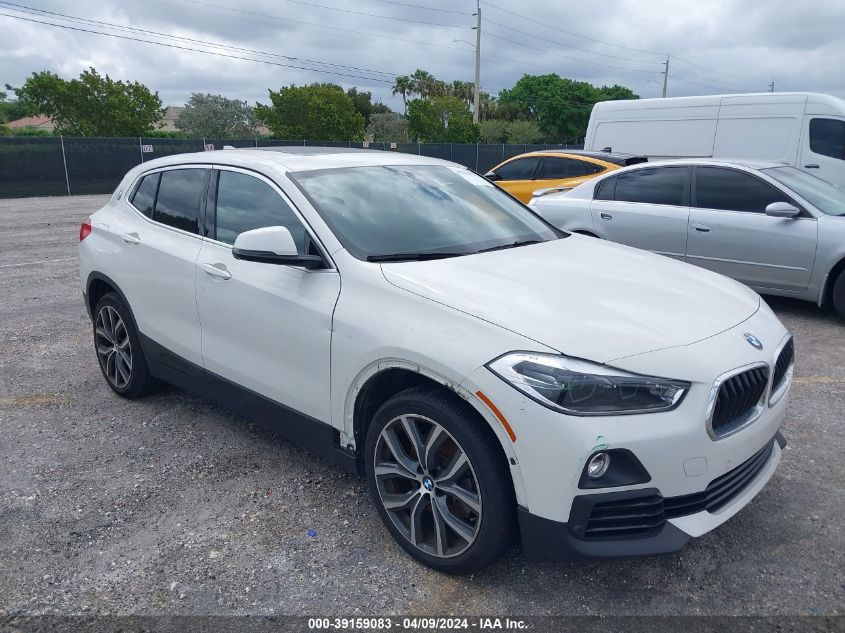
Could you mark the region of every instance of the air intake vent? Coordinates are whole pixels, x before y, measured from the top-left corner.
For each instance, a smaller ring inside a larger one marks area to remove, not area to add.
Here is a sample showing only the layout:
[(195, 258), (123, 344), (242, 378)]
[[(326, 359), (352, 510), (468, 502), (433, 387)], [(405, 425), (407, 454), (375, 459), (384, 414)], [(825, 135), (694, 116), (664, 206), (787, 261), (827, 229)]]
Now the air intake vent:
[(715, 404), (711, 422), (711, 428), (714, 436), (724, 436), (734, 431), (748, 423), (758, 409), (767, 387), (768, 381), (768, 368), (764, 366), (759, 366), (729, 377), (721, 383)]

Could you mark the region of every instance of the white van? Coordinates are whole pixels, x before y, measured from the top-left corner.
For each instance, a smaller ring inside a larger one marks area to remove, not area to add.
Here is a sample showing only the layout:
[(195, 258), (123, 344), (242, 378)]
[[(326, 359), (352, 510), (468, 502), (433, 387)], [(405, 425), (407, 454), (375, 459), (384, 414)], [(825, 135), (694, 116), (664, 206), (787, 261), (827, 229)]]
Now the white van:
[(645, 155), (652, 159), (699, 157), (761, 159), (786, 163), (813, 174), (841, 187), (845, 187), (845, 100), (819, 93), (757, 93), (597, 102), (592, 111), (585, 139), (585, 149)]

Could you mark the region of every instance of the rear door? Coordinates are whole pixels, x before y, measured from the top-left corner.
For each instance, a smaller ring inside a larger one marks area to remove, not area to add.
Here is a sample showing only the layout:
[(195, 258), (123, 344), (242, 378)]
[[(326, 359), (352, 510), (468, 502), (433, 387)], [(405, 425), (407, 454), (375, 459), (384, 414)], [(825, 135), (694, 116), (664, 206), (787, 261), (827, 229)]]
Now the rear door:
[(838, 186), (845, 188), (845, 119), (829, 116), (805, 116), (804, 142), (798, 168), (806, 171)]
[(528, 202), (531, 198), (534, 191), (542, 187), (536, 184), (535, 179), (540, 163), (540, 156), (528, 156), (515, 159), (501, 165), (491, 172), (495, 175), (494, 183), (523, 202)]
[(210, 169), (202, 166), (185, 166), (152, 173), (143, 177), (126, 199), (130, 208), (123, 224), (113, 227), (119, 251), (115, 253), (110, 269), (129, 302), (140, 331), (152, 340), (185, 359), (201, 365), (200, 328), (195, 296), (195, 267), (201, 244), (200, 229), (202, 225), (206, 192)]
[(642, 168), (620, 173), (604, 179), (597, 189), (591, 208), (593, 223), (599, 237), (683, 260), (685, 255), (689, 214), (688, 204), (690, 181), (690, 166), (667, 166)]
[(687, 261), (733, 278), (753, 287), (789, 290), (803, 290), (808, 286), (815, 258), (817, 235), (817, 221), (807, 212), (796, 218), (777, 218), (766, 215), (765, 208), (773, 202), (783, 201), (800, 206), (785, 192), (752, 173), (728, 167), (697, 166), (693, 191), (693, 207), (690, 214)]
[(206, 369), (301, 413), (325, 422), (330, 422), (330, 350), (333, 310), (340, 291), (340, 278), (336, 269), (308, 270), (304, 268), (234, 259), (231, 246), (240, 232), (270, 226), (283, 226), (289, 230), (300, 254), (321, 254), (312, 235), (279, 188), (260, 174), (232, 168), (216, 168), (210, 194), (209, 210), (214, 209), (213, 228), (203, 244), (197, 267), (197, 303), (202, 325), (202, 354)]

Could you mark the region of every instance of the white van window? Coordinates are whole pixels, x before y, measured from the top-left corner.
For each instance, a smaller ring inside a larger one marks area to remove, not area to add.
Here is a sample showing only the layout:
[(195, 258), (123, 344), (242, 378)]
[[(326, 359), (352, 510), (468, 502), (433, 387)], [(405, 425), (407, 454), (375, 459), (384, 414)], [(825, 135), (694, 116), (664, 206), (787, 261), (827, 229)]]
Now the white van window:
[(818, 154), (842, 160), (845, 160), (845, 121), (835, 119), (819, 118), (812, 118), (809, 127), (810, 147), (811, 151)]

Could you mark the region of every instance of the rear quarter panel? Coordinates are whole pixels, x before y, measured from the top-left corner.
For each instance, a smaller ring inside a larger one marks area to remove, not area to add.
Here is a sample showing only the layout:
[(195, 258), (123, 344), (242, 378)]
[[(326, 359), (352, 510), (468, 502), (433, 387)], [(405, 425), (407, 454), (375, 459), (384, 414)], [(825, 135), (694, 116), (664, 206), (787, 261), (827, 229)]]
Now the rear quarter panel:
[(536, 200), (532, 206), (535, 212), (559, 229), (571, 232), (585, 232), (597, 235), (591, 213), (591, 199), (572, 197), (566, 194), (550, 194)]

